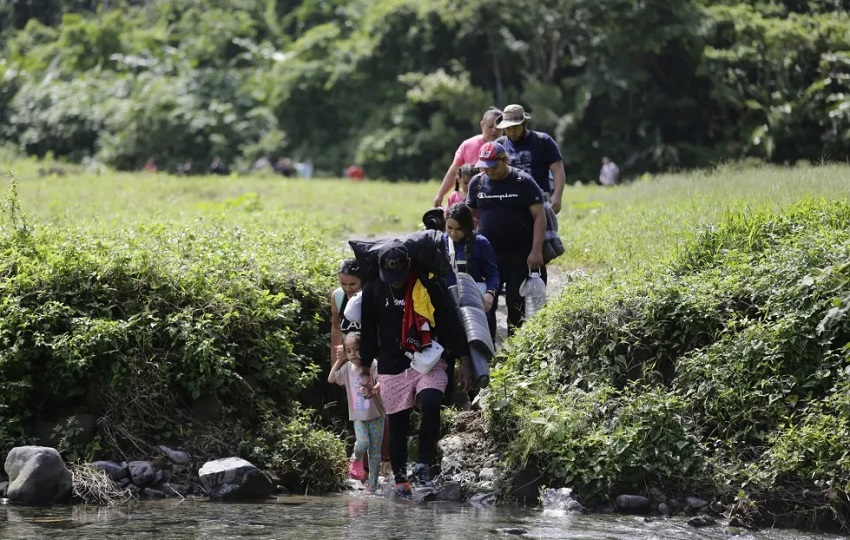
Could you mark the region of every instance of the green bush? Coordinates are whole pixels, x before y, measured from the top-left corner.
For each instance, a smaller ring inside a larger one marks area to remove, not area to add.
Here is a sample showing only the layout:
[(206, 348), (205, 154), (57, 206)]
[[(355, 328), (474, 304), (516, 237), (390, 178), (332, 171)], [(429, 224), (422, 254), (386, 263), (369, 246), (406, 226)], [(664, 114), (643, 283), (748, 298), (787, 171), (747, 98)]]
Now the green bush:
[(556, 483), (573, 485), (589, 500), (600, 500), (626, 490), (662, 487), (670, 491), (710, 492), (731, 499), (747, 493), (763, 500), (795, 501), (840, 513), (840, 500), (849, 488), (840, 464), (845, 462), (849, 408), (845, 399), (850, 363), (850, 264), (850, 203), (805, 200), (782, 212), (752, 210), (727, 216), (719, 225), (704, 229), (667, 262), (623, 276), (591, 278), (574, 282), (511, 340), (504, 363), (495, 370), (491, 394), (493, 424), (513, 464), (533, 463), (549, 472)]
[(346, 473), (347, 459), (345, 441), (338, 433), (332, 433), (322, 428), (317, 419), (309, 412), (296, 405), (286, 419), (267, 415), (265, 419), (255, 445), (251, 450), (250, 456), (266, 464), (281, 480), (285, 487), (302, 493), (315, 492), (324, 492), (340, 488)]
[[(284, 419), (304, 389), (315, 382), (319, 360), (327, 358), (328, 324), (327, 297), (336, 264), (322, 239), (311, 239), (295, 225), (279, 230), (266, 230), (259, 225), (231, 226), (200, 222), (194, 224), (152, 223), (115, 231), (107, 224), (59, 227), (45, 224), (34, 226), (20, 213), (14, 191), (7, 200), (0, 235), (0, 345), (0, 406), (6, 420), (0, 432), (0, 451), (36, 438), (35, 420), (62, 421), (67, 411), (90, 412), (98, 420), (103, 442), (101, 456), (132, 457), (164, 441), (191, 446), (199, 457), (219, 457), (205, 452), (234, 452), (241, 436), (259, 429), (260, 412), (269, 408)], [(210, 444), (210, 428), (195, 420), (189, 407), (199, 399), (211, 399), (222, 404), (220, 438), (231, 446)], [(67, 452), (82, 456), (93, 449), (67, 447)]]

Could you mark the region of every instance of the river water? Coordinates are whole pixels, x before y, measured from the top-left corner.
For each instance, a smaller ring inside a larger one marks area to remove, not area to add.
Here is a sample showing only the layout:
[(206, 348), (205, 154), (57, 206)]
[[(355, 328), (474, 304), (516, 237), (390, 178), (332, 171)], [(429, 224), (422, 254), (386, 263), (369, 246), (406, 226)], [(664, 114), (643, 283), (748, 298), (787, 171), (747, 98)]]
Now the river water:
[(440, 502), (420, 503), (359, 493), (316, 497), (283, 496), (260, 503), (246, 504), (213, 503), (201, 499), (181, 501), (149, 501), (116, 507), (71, 506), (47, 508), (30, 508), (7, 505), (0, 506), (0, 540), (75, 539), (83, 540), (136, 539), (176, 540), (277, 539), (341, 540), (346, 539), (398, 539), (439, 540), (472, 539), (476, 540), (518, 538), (589, 540), (660, 540), (687, 539), (710, 540), (732, 538), (743, 540), (819, 540), (840, 538), (832, 535), (785, 530), (751, 531), (727, 528), (721, 520), (717, 526), (697, 529), (687, 525), (684, 518), (667, 519), (617, 515), (589, 515), (515, 506), (496, 506), (478, 507), (469, 504)]

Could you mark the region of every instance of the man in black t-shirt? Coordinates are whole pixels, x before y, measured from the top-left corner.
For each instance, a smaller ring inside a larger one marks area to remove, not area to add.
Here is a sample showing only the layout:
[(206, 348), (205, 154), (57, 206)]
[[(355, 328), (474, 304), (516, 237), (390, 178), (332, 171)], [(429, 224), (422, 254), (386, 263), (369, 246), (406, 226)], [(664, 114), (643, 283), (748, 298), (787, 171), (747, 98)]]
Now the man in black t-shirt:
[[(508, 329), (510, 334), (523, 323), (524, 303), (519, 293), (520, 284), (528, 277), (530, 271), (539, 269), (544, 280), (546, 276), (542, 250), (546, 226), (543, 192), (531, 176), (508, 165), (508, 157), (504, 146), (497, 142), (483, 144), (476, 165), (482, 172), (470, 181), (467, 204), (478, 212), (479, 224), (478, 231), (489, 240), (495, 252), (501, 281), (505, 284), (505, 292), (508, 314)], [(494, 310), (498, 303), (498, 295), (494, 302)]]

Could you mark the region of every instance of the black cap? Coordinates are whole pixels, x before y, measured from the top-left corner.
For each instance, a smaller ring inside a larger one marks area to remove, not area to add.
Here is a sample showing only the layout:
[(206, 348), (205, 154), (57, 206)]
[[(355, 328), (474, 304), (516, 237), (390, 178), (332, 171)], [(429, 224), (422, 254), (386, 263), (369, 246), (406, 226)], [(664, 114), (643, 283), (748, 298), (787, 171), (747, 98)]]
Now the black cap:
[(394, 283), (407, 281), (410, 267), (408, 256), (408, 251), (405, 245), (399, 240), (390, 240), (381, 247), (378, 258), (380, 279), (384, 282), (390, 283)]

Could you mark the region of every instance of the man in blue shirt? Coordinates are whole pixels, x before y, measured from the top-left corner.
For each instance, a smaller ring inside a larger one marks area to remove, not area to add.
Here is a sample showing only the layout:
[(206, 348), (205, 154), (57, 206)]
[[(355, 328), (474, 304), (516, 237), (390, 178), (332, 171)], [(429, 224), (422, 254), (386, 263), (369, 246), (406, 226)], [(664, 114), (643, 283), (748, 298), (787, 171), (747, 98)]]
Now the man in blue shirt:
[[(529, 130), (528, 125), (532, 117), (519, 104), (510, 104), (504, 110), (494, 126), (505, 131), (505, 136), (497, 140), (504, 145), (509, 157), (509, 165), (527, 173), (532, 176), (542, 191), (548, 195), (552, 209), (556, 214), (560, 212), (565, 181), (565, 172), (559, 147), (552, 137), (546, 133)], [(550, 171), (553, 177), (550, 182)]]
[[(546, 279), (542, 248), (546, 226), (546, 219), (543, 205), (544, 199), (543, 193), (530, 175), (508, 165), (508, 156), (505, 147), (497, 142), (488, 142), (482, 146), (476, 166), (482, 171), (470, 181), (467, 204), (477, 211), (479, 219), (479, 232), (489, 240), (495, 252), (500, 279), (504, 283), (508, 315), (508, 329), (510, 334), (523, 323), (524, 301), (518, 290), (528, 276), (530, 269), (540, 269), (542, 278)], [(498, 303), (498, 296), (493, 302), (494, 311)]]

